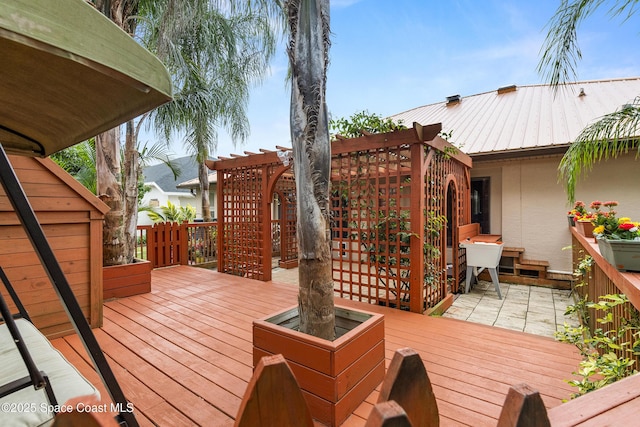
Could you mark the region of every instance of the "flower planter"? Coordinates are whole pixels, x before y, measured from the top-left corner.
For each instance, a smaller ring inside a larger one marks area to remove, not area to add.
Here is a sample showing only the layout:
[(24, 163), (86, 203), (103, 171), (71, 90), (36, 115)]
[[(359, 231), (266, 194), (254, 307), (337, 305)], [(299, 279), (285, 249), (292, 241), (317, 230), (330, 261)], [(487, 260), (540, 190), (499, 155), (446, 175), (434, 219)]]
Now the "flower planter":
[(119, 298), (151, 292), (151, 277), (152, 263), (146, 260), (135, 259), (133, 263), (123, 265), (103, 267), (103, 299)]
[(576, 230), (582, 235), (586, 237), (593, 237), (593, 231), (595, 227), (593, 223), (590, 221), (576, 221)]
[(296, 331), (299, 323), (298, 307), (294, 306), (276, 314), (253, 322), (253, 360), (254, 368), (263, 356), (278, 354), (282, 354), (289, 364), (299, 384), (313, 417), (319, 422), (332, 426), (339, 426), (383, 380), (385, 367), (384, 324), (384, 315), (336, 306), (336, 329), (339, 336), (333, 341), (324, 340)]
[(573, 215), (567, 215), (567, 218), (569, 227), (573, 227), (575, 226), (575, 222), (574, 220), (575, 216)]
[(601, 254), (606, 260), (620, 271), (636, 271), (640, 272), (640, 241), (628, 240), (613, 240), (601, 238), (597, 239), (599, 249)]

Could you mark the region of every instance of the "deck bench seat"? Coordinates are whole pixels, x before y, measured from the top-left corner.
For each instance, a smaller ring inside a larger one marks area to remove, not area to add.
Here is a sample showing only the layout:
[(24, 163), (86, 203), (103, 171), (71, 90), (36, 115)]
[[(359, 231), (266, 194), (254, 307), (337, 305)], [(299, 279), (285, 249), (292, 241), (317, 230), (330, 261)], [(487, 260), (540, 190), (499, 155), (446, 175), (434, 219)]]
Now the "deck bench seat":
[[(83, 396), (93, 396), (99, 401), (101, 393), (80, 374), (33, 324), (27, 320), (19, 318), (15, 322), (37, 368), (47, 376), (59, 405), (62, 405), (71, 398)], [(55, 415), (52, 411), (44, 389), (37, 390), (32, 385), (12, 393), (0, 399), (0, 426), (45, 426), (51, 424)], [(1, 323), (0, 328), (0, 387), (13, 381), (30, 376), (18, 349), (14, 342), (6, 323)]]

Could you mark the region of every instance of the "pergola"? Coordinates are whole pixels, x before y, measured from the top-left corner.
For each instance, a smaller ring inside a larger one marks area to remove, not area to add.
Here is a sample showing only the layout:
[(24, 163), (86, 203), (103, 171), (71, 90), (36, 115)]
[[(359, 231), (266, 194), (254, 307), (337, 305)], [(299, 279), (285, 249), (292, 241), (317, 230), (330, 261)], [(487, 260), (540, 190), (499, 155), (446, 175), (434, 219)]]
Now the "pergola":
[[(459, 252), (457, 232), (459, 226), (470, 223), (470, 178), (471, 158), (440, 137), (441, 123), (425, 126), (414, 123), (412, 128), (381, 134), (371, 134), (351, 139), (339, 138), (332, 143), (331, 179), (333, 270), (336, 296), (418, 312), (430, 311), (454, 292), (464, 278), (464, 254)], [(295, 266), (297, 261), (295, 237), (295, 187), (290, 151), (279, 146), (277, 151), (265, 151), (220, 159), (207, 165), (218, 172), (218, 271), (266, 281), (270, 280), (274, 240), (280, 242), (281, 266)], [(281, 239), (273, 239), (272, 218), (274, 214), (280, 219), (275, 225)]]

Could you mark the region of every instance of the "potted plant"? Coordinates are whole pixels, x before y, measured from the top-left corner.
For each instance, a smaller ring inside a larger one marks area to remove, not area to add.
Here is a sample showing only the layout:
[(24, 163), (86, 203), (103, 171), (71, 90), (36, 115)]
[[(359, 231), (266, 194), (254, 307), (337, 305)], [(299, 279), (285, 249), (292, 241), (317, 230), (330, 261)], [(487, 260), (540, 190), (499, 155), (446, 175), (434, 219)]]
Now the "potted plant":
[[(595, 227), (594, 220), (597, 215), (593, 213), (586, 210), (583, 202), (577, 201), (575, 207), (575, 212), (573, 220), (574, 221), (574, 225), (579, 233), (586, 237), (593, 237), (593, 230)], [(594, 205), (593, 202), (590, 206), (591, 209), (594, 209)]]
[[(595, 226), (593, 232), (596, 237), (601, 255), (610, 263), (620, 271), (640, 271), (640, 223), (634, 222), (628, 217), (617, 217), (617, 212), (613, 209), (619, 204), (614, 201), (603, 202), (595, 201), (591, 205), (595, 210), (593, 222)], [(606, 207), (608, 211), (601, 211), (602, 206)]]
[(582, 201), (576, 201), (573, 208), (567, 213), (568, 223), (570, 227), (574, 227), (575, 225), (575, 218), (583, 215), (586, 214), (586, 210), (585, 203)]

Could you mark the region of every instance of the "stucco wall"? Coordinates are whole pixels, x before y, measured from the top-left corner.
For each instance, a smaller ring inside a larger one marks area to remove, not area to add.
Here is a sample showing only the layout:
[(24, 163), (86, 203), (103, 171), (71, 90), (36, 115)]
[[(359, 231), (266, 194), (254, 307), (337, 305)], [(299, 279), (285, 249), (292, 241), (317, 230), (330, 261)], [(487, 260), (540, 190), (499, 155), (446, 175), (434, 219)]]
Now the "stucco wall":
[[(491, 177), (491, 233), (501, 234), (506, 245), (525, 248), (525, 259), (547, 260), (550, 264), (549, 270), (571, 273), (571, 252), (563, 249), (571, 244), (570, 233), (567, 225), (566, 212), (572, 207), (568, 204), (564, 188), (557, 180), (557, 169), (561, 156), (519, 160), (510, 160), (495, 162), (474, 162), (472, 177)], [(593, 200), (616, 200), (620, 203), (618, 213), (640, 221), (640, 161), (635, 160), (635, 155), (626, 155), (617, 159), (599, 163), (587, 177), (579, 182), (576, 194), (577, 199), (589, 204)]]
[[(188, 193), (183, 194), (185, 195), (179, 195), (175, 193), (166, 193), (159, 189), (157, 185), (151, 183), (150, 190), (144, 196), (141, 202), (141, 205), (148, 206), (151, 200), (154, 199), (158, 200), (158, 206), (166, 206), (168, 201), (177, 206), (185, 206), (190, 205), (196, 207), (197, 212), (201, 214), (201, 203), (199, 199)], [(151, 225), (154, 223), (149, 218), (146, 212), (138, 212), (138, 225)]]

